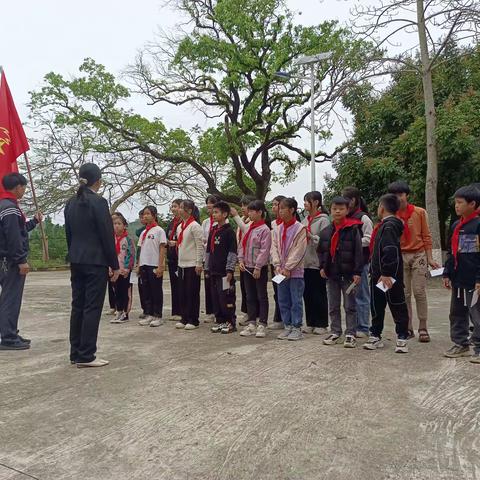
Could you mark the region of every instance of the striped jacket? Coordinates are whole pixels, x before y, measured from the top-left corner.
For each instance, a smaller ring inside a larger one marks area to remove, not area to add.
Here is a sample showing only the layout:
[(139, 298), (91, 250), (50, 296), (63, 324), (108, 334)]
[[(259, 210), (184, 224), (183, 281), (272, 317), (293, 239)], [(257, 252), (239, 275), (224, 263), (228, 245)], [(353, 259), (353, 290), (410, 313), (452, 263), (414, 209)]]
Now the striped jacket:
[(34, 219), (27, 222), (22, 212), (14, 200), (8, 199), (0, 199), (0, 259), (6, 258), (9, 263), (14, 264), (19, 264), (26, 263), (29, 251), (29, 245), (28, 232), (34, 229), (38, 222)]

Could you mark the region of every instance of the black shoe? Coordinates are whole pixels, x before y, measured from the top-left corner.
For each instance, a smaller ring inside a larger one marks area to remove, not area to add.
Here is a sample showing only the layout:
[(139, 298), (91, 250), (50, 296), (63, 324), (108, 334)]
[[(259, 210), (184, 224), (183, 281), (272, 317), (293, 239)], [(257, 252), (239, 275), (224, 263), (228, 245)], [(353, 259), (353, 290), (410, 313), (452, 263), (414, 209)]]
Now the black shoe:
[(18, 334), (18, 339), (19, 339), (23, 342), (29, 344), (31, 344), (31, 340), (23, 337), (19, 335)]
[(12, 342), (8, 342), (4, 343), (4, 342), (0, 343), (0, 350), (26, 350), (30, 348), (30, 344), (19, 339), (16, 340)]

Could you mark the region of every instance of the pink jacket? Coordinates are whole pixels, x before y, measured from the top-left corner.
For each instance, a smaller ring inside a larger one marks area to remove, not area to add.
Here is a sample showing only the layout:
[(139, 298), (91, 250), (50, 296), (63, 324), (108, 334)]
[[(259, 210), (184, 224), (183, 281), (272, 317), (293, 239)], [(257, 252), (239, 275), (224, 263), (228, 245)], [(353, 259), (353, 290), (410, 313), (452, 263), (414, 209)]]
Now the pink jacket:
[(272, 258), (272, 262), (275, 268), (278, 267), (283, 268), (291, 272), (291, 278), (303, 278), (304, 274), (304, 260), (307, 247), (307, 240), (306, 229), (301, 223), (297, 222), (288, 228), (286, 241), (283, 250), (281, 240), (284, 229), (284, 224), (281, 224), (277, 229), (273, 231), (273, 238), (271, 252)]
[(247, 240), (246, 248), (243, 247), (243, 239), (247, 235), (243, 232), (243, 236), (238, 245), (238, 261), (244, 263), (247, 268), (256, 268), (260, 269), (265, 266), (268, 265), (272, 241), (271, 232), (267, 225), (262, 225), (252, 230)]

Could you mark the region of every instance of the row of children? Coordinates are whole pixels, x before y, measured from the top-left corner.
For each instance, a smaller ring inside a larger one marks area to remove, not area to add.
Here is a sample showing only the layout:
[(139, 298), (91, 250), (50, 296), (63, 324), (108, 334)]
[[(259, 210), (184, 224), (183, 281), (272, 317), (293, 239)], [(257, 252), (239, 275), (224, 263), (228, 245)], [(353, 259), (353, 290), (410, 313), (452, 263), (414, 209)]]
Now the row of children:
[[(269, 268), (274, 279), (275, 316), (270, 329), (283, 329), (278, 339), (299, 340), (304, 334), (329, 334), (323, 341), (326, 346), (342, 342), (346, 348), (356, 347), (356, 338), (369, 337), (363, 348), (371, 350), (383, 347), (382, 334), (386, 304), (390, 306), (396, 325), (397, 340), (396, 352), (408, 352), (407, 340), (415, 336), (412, 326), (411, 295), (415, 296), (419, 321), (419, 342), (428, 342), (426, 282), (429, 266), (435, 269), (440, 266), (432, 258), (432, 245), (426, 211), (407, 202), (410, 190), (406, 182), (394, 182), (380, 200), (378, 215), (381, 220), (374, 230), (366, 205), (357, 189), (350, 186), (332, 200), (330, 216), (325, 212), (320, 192), (310, 192), (304, 196), (305, 219), (299, 222), (297, 201), (279, 195), (272, 202), (272, 212), (275, 218), (271, 226), (264, 202), (246, 197), (242, 201), (242, 216), (233, 208), (211, 195), (205, 200), (209, 216), (200, 226), (198, 210), (191, 200), (175, 200), (172, 204), (173, 217), (166, 232), (156, 223), (156, 207), (147, 207), (140, 213), (145, 229), (139, 232), (137, 259), (140, 297), (143, 311), (141, 325), (159, 326), (162, 322), (163, 295), (162, 284), (165, 257), (168, 264), (172, 295), (172, 319), (177, 321), (176, 327), (191, 331), (199, 327), (200, 277), (204, 269), (206, 321), (215, 321), (212, 332), (230, 333), (236, 330), (234, 270), (238, 261), (242, 299), (241, 336), (266, 337), (269, 306), (267, 289)], [(468, 307), (475, 285), (455, 281), (463, 264), (454, 260), (472, 252), (464, 250), (467, 237), (455, 230), (455, 248), (447, 261), (445, 275), (452, 280), (458, 296), (452, 299), (452, 340), (456, 343), (445, 355), (458, 356), (468, 354)], [(117, 250), (123, 270), (121, 285), (112, 285), (118, 313), (113, 323), (127, 320), (132, 297), (127, 273), (133, 268), (134, 248), (125, 231), (125, 220), (120, 214), (114, 217)], [(456, 203), (463, 201), (476, 212), (478, 190), (465, 186), (466, 197), (456, 197)], [(345, 338), (341, 320), (341, 301), (342, 295), (346, 319)], [(236, 235), (230, 223), (229, 217), (238, 225)], [(478, 254), (466, 261), (476, 265)], [(460, 313), (460, 297), (467, 314)], [(303, 301), (305, 305), (306, 323), (303, 327)], [(458, 288), (464, 288), (462, 298)]]

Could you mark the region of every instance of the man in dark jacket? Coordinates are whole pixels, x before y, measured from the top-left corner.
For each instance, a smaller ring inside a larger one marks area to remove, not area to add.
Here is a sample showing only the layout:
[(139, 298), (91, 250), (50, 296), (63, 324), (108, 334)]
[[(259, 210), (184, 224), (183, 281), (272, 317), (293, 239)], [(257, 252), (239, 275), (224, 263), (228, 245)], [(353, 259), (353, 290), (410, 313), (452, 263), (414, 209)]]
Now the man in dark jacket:
[[(480, 192), (473, 186), (459, 188), (455, 194), (455, 210), (460, 219), (453, 223), (447, 259), (444, 272), (444, 286), (452, 290), (450, 314), (450, 333), (451, 339), (454, 345), (445, 353), (445, 357), (454, 358), (470, 355), (470, 340), (474, 347), (474, 353), (471, 359), (471, 363), (480, 363), (480, 303), (475, 303), (472, 307), (472, 299), (480, 294), (480, 216), (479, 218)], [(469, 319), (473, 322), (473, 333), (469, 341)]]
[(28, 232), (34, 229), (41, 219), (40, 213), (32, 220), (27, 222), (17, 203), (23, 197), (27, 184), (25, 177), (17, 173), (13, 173), (5, 176), (2, 181), (5, 192), (0, 196), (0, 285), (2, 290), (0, 297), (0, 333), (1, 341), (0, 350), (24, 350), (30, 348), (30, 341), (18, 335), (18, 322), (21, 306), (26, 275), (30, 272), (27, 260), (29, 249)]
[[(395, 194), (388, 194), (381, 197), (378, 210), (378, 216), (382, 219), (372, 232), (371, 245), (370, 276), (372, 325), (370, 330), (371, 334), (368, 342), (363, 345), (366, 350), (374, 350), (385, 347), (381, 338), (384, 326), (385, 309), (388, 304), (396, 325), (397, 339), (395, 353), (407, 353), (408, 323), (409, 318), (404, 289), (403, 278), (403, 262), (400, 245), (400, 240), (403, 230), (403, 222), (395, 216), (401, 204)], [(378, 284), (383, 285), (385, 291), (379, 288)]]
[(342, 337), (341, 310), (341, 298), (343, 293), (346, 321), (346, 331), (344, 347), (349, 348), (356, 348), (356, 296), (354, 287), (360, 283), (363, 266), (362, 237), (360, 228), (363, 222), (353, 218), (348, 218), (350, 200), (342, 197), (334, 197), (331, 206), (332, 224), (324, 229), (320, 234), (319, 248), (320, 270), (321, 276), (327, 279), (328, 304), (331, 329), (331, 334), (322, 342), (327, 345), (332, 345), (340, 342)]

